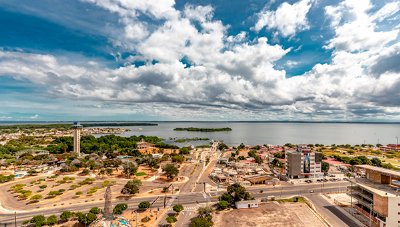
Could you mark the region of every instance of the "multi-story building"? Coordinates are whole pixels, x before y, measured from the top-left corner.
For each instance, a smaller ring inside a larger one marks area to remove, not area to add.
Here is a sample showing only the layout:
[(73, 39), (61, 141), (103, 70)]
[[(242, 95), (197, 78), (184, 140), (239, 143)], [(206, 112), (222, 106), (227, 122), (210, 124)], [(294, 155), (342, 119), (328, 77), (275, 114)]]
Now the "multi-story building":
[(364, 165), (356, 165), (358, 170), (365, 173), (365, 178), (357, 178), (350, 180), (351, 184), (347, 190), (347, 194), (351, 196), (352, 200), (352, 206), (369, 219), (372, 226), (391, 227), (400, 226), (400, 172), (379, 167)]
[(290, 178), (307, 178), (322, 177), (323, 175), (321, 168), (322, 164), (322, 154), (317, 152), (312, 152), (310, 148), (304, 145), (300, 145), (302, 146), (298, 146), (296, 150), (285, 150), (285, 160), (286, 176)]
[(83, 127), (79, 122), (74, 122), (74, 124), (72, 126), (73, 130), (74, 144), (74, 152), (78, 154), (79, 157), (80, 155), (80, 139), (81, 131)]

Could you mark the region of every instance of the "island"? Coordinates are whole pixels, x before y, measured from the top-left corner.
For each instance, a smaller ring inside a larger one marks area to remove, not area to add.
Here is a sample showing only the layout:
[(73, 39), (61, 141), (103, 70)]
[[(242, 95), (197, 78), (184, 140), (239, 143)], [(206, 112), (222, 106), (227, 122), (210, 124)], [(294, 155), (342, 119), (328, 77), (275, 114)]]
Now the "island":
[(200, 138), (197, 137), (193, 138), (170, 138), (170, 140), (175, 140), (173, 141), (177, 143), (181, 143), (193, 141), (211, 140), (208, 138)]
[(188, 127), (186, 128), (175, 128), (174, 131), (186, 131), (203, 132), (211, 132), (228, 131), (232, 131), (232, 129), (228, 127), (222, 128), (198, 128), (192, 127)]

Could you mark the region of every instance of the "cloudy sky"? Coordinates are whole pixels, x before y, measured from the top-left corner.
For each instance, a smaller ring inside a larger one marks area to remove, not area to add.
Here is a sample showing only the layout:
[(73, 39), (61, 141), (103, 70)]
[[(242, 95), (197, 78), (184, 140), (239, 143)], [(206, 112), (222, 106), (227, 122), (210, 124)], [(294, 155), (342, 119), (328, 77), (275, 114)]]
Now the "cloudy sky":
[(161, 0), (8, 0), (0, 2), (0, 121), (29, 120), (307, 120), (311, 121), (328, 120), (357, 121), (400, 121), (400, 0), (332, 0), (326, 1), (318, 0), (281, 1), (277, 0)]

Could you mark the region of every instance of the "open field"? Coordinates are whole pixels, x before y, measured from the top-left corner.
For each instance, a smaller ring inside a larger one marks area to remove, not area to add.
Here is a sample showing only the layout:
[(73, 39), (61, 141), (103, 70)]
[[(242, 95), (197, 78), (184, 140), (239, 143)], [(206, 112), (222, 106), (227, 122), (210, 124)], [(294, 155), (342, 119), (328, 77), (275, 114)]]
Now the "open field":
[(236, 226), (234, 227), (245, 226), (257, 227), (272, 226), (301, 227), (305, 226), (320, 227), (325, 226), (323, 222), (319, 219), (317, 217), (305, 203), (284, 203), (273, 202), (264, 204), (257, 208), (247, 209), (237, 209), (221, 212), (214, 216), (215, 227), (230, 226)]

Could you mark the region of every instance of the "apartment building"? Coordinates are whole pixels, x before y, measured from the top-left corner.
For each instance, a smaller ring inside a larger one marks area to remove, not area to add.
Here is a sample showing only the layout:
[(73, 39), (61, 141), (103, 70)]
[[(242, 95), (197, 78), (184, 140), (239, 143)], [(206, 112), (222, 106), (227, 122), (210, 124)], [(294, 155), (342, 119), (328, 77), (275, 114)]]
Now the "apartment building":
[(366, 217), (369, 219), (372, 226), (381, 227), (400, 227), (400, 172), (396, 171), (368, 165), (356, 165), (357, 169), (365, 174), (365, 178), (357, 178), (350, 181), (352, 185), (347, 188), (347, 194), (352, 197), (352, 207), (356, 209)]
[(286, 176), (290, 178), (309, 178), (322, 177), (323, 175), (321, 167), (322, 167), (322, 154), (317, 152), (313, 152), (308, 146), (304, 145), (298, 145), (296, 149), (288, 150), (285, 151), (285, 156), (286, 166), (285, 164), (286, 172)]

